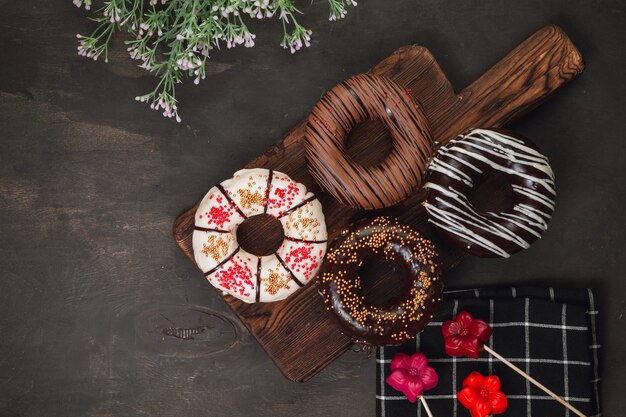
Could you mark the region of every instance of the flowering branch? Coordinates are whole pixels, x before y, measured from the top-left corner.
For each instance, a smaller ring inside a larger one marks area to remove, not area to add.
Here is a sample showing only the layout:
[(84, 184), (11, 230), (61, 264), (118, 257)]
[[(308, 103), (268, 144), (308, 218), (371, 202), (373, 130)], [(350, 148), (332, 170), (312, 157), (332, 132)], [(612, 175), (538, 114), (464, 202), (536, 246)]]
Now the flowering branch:
[[(211, 51), (222, 47), (231, 48), (242, 45), (248, 48), (254, 46), (256, 35), (250, 32), (245, 23), (246, 19), (268, 19), (276, 16), (282, 23), (284, 32), (281, 46), (292, 53), (309, 46), (312, 32), (298, 23), (294, 15), (299, 13), (292, 0), (107, 0), (92, 18), (98, 25), (91, 35), (76, 35), (79, 41), (78, 54), (96, 60), (102, 56), (108, 63), (108, 47), (114, 32), (127, 32), (133, 38), (125, 43), (131, 58), (138, 61), (140, 66), (158, 77), (160, 81), (152, 92), (136, 97), (137, 101), (148, 103), (152, 109), (162, 111), (162, 115), (180, 122), (175, 95), (175, 86), (187, 78), (192, 78), (197, 85), (206, 75), (206, 63)], [(330, 7), (330, 21), (345, 18), (347, 5), (357, 5), (354, 0), (328, 0)], [(92, 6), (92, 0), (73, 0), (74, 5), (90, 10)]]

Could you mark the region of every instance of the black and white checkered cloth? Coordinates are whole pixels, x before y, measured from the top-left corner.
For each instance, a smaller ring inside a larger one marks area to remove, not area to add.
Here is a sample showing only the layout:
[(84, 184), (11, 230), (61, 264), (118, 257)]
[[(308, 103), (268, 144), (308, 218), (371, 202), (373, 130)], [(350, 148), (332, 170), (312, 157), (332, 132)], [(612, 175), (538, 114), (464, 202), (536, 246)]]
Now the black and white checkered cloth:
[(435, 417), (469, 417), (470, 413), (455, 399), (464, 379), (473, 369), (484, 374), (497, 374), (501, 380), (502, 388), (510, 403), (504, 417), (535, 417), (576, 416), (567, 409), (485, 351), (479, 359), (464, 358), (452, 358), (445, 353), (441, 327), (442, 321), (454, 318), (459, 311), (465, 310), (490, 324), (494, 333), (487, 344), (500, 354), (527, 372), (540, 382), (590, 417), (600, 417), (598, 361), (598, 344), (596, 334), (596, 322), (597, 312), (592, 291), (587, 289), (524, 288), (478, 289), (446, 292), (439, 312), (426, 329), (412, 341), (401, 346), (380, 348), (377, 353), (377, 417), (426, 417), (420, 402), (412, 404), (399, 392), (387, 385), (385, 381), (390, 372), (390, 362), (398, 351), (410, 354), (420, 351), (427, 355), (429, 364), (438, 372), (439, 386), (423, 395)]

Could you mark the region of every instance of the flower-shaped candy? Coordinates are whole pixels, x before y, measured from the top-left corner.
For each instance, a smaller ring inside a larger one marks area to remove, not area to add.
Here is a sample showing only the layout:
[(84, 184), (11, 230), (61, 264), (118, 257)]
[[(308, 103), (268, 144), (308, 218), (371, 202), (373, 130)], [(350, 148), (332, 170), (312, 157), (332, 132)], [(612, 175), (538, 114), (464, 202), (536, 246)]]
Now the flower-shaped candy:
[(413, 403), (421, 396), (423, 391), (429, 390), (435, 387), (438, 382), (438, 378), (437, 374), (433, 368), (427, 365), (427, 357), (422, 353), (416, 353), (411, 356), (403, 353), (397, 353), (390, 364), (391, 374), (387, 377), (386, 382), (393, 388), (404, 393), (408, 400)]
[(500, 414), (506, 411), (508, 404), (507, 398), (500, 390), (500, 381), (498, 377), (493, 375), (485, 377), (479, 373), (474, 371), (469, 374), (464, 380), (462, 390), (458, 392), (457, 398), (462, 405), (470, 410), (472, 417), (485, 417), (491, 415)]
[(478, 319), (474, 319), (472, 315), (465, 311), (461, 311), (454, 320), (445, 321), (442, 326), (445, 348), (446, 353), (451, 356), (467, 356), (471, 358), (478, 358), (483, 349), (483, 344), (488, 340), (492, 333), (492, 330), (486, 322)]

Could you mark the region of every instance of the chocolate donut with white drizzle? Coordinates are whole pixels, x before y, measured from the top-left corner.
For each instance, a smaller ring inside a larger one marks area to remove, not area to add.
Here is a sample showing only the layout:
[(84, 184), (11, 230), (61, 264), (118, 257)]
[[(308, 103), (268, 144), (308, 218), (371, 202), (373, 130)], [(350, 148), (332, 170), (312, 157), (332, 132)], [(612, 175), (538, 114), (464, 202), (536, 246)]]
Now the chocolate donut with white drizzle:
[[(522, 136), (504, 129), (473, 129), (459, 136), (441, 148), (430, 164), (425, 205), (431, 223), (452, 243), (473, 255), (483, 257), (507, 257), (530, 246), (546, 229), (555, 207), (555, 178), (547, 157), (540, 153), (534, 143)], [(513, 193), (513, 202), (509, 208), (501, 212), (479, 212), (470, 203), (466, 194), (474, 185), (475, 178), (493, 171), (500, 171), (509, 177)]]

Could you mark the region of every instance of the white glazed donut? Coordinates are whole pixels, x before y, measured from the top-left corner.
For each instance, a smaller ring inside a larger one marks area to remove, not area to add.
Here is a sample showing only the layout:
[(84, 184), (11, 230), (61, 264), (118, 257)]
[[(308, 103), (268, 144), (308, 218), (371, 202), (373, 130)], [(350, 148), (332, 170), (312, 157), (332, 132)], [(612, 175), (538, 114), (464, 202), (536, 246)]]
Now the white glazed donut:
[[(201, 202), (195, 214), (195, 226), (193, 236), (193, 248), (195, 260), (209, 282), (218, 289), (247, 303), (279, 301), (289, 296), (316, 276), (327, 247), (327, 234), (324, 215), (319, 200), (301, 184), (294, 181), (283, 173), (266, 169), (240, 169), (233, 177), (211, 188)], [(283, 227), (284, 239), (279, 249), (271, 255), (257, 256), (247, 252), (238, 245), (236, 234), (238, 226), (249, 217), (261, 214), (268, 214), (279, 220)]]

